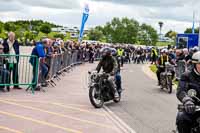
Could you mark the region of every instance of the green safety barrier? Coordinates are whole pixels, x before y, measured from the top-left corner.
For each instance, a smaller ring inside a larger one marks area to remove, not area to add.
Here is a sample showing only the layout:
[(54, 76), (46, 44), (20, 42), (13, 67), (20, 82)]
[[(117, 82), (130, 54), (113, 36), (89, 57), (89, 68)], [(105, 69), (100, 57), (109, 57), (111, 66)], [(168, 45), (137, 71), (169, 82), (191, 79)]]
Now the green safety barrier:
[(31, 55), (14, 55), (4, 54), (0, 54), (0, 88), (9, 86), (18, 87), (22, 86), (32, 90), (32, 93), (34, 93), (34, 91), (37, 86), (39, 70), (39, 59), (37, 56)]

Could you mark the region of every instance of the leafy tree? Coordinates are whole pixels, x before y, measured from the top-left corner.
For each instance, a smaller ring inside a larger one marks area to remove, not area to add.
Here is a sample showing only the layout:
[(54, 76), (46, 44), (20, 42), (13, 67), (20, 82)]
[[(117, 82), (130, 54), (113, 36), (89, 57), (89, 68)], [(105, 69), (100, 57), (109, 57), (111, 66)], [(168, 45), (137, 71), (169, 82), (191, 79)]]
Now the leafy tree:
[(165, 34), (165, 37), (170, 37), (170, 34), (174, 31), (171, 30), (169, 31)]
[(27, 30), (24, 34), (25, 39), (28, 40), (26, 39), (30, 40), (33, 40), (34, 38), (34, 34), (32, 32), (28, 31)]
[(63, 34), (57, 33), (59, 34), (55, 34), (54, 37), (55, 38), (59, 38), (64, 39), (65, 35), (64, 37), (64, 34)]
[[(103, 28), (103, 34), (105, 35), (108, 42), (119, 43), (135, 43), (137, 40), (137, 35), (139, 28), (139, 24), (136, 20), (132, 19), (124, 18), (121, 19), (117, 18), (113, 18), (113, 20), (112, 21), (107, 23)], [(101, 27), (98, 28), (101, 29)]]
[(103, 32), (97, 28), (93, 29), (91, 29), (88, 34), (89, 40), (91, 40), (100, 41), (103, 37)]
[[(192, 33), (192, 28), (188, 28), (183, 32), (186, 33)], [(195, 33), (199, 33), (199, 28), (196, 28), (195, 31)]]
[(49, 34), (51, 31), (51, 27), (47, 24), (42, 24), (40, 28), (40, 31), (46, 34)]
[(36, 41), (38, 41), (45, 37), (47, 37), (45, 33), (41, 32), (39, 32), (37, 36), (35, 38)]
[[(129, 43), (133, 44), (139, 42), (142, 44), (156, 44), (158, 37), (157, 33), (155, 29), (149, 25), (144, 24), (140, 26), (138, 22), (137, 21), (133, 19), (129, 19), (125, 17), (125, 18), (120, 19), (118, 18), (113, 18), (111, 22), (107, 22), (105, 26), (98, 26), (94, 29), (91, 30), (89, 35), (90, 37), (92, 36), (90, 39), (97, 39), (93, 36), (99, 35), (98, 36), (101, 34), (100, 31), (104, 34), (100, 36), (104, 38), (100, 40), (106, 40), (106, 42), (120, 43)], [(99, 40), (100, 37), (98, 37)]]
[(0, 21), (0, 33), (2, 33), (4, 28), (4, 23)]
[(140, 35), (139, 33), (140, 37), (139, 36), (140, 40), (138, 40), (142, 43), (140, 44), (147, 45), (156, 45), (158, 38), (158, 36), (156, 30), (149, 25), (145, 24), (142, 24), (140, 27)]
[(177, 34), (178, 33), (174, 31), (172, 32), (171, 32), (170, 36), (169, 34), (170, 38), (174, 39), (172, 38), (176, 38)]
[(10, 31), (15, 31), (16, 29), (16, 27), (14, 23), (12, 22), (6, 22), (4, 25), (4, 29), (9, 32)]

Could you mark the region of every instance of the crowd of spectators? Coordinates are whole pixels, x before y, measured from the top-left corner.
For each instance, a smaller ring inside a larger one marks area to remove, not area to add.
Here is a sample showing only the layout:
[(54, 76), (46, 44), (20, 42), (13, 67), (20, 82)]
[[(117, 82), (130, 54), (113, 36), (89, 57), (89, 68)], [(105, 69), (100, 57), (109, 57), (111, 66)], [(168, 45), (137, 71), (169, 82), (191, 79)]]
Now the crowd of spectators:
[[(59, 38), (53, 39), (48, 38), (44, 38), (40, 41), (32, 41), (32, 44), (34, 47), (31, 54), (39, 58), (40, 59), (39, 66), (41, 70), (41, 75), (40, 80), (42, 87), (48, 86), (47, 80), (50, 78), (49, 75), (52, 66), (51, 61), (56, 55), (62, 55), (66, 53), (72, 56), (74, 52), (77, 52), (75, 61), (78, 62), (89, 61), (89, 63), (93, 63), (97, 59), (101, 59), (101, 49), (104, 47), (110, 47), (117, 50), (117, 56), (121, 56), (122, 62), (122, 67), (124, 63), (131, 63), (131, 62), (139, 64), (140, 63), (151, 62), (151, 64), (156, 64), (157, 60), (160, 55), (160, 51), (164, 48), (149, 47), (145, 46), (144, 47), (140, 46), (121, 44), (96, 44), (84, 42), (85, 43), (79, 43), (75, 41), (65, 41)], [(19, 85), (19, 75), (18, 71), (20, 66), (19, 67), (19, 62), (20, 48), (19, 44), (15, 37), (15, 33), (10, 32), (5, 40), (0, 39), (0, 54), (5, 54), (14, 55), (7, 59), (1, 55), (0, 60), (0, 81), (1, 83), (0, 88), (4, 88), (6, 84), (6, 87), (9, 92), (11, 87), (7, 84), (13, 83), (13, 89), (23, 89)], [(193, 48), (188, 50), (187, 48), (183, 49), (177, 49), (173, 47), (168, 47), (168, 54), (170, 58), (174, 60), (174, 62), (184, 61), (187, 67), (189, 68), (191, 63), (190, 61), (192, 56), (195, 52), (199, 50), (197, 46)], [(29, 62), (33, 67), (33, 73), (36, 73), (38, 68), (36, 66), (36, 58), (30, 58)], [(62, 57), (60, 64), (56, 65), (62, 65), (65, 60), (64, 56), (59, 56)], [(32, 82), (35, 82), (37, 78), (33, 74), (33, 78)], [(37, 89), (37, 85), (32, 87)], [(12, 82), (11, 80), (12, 77)]]

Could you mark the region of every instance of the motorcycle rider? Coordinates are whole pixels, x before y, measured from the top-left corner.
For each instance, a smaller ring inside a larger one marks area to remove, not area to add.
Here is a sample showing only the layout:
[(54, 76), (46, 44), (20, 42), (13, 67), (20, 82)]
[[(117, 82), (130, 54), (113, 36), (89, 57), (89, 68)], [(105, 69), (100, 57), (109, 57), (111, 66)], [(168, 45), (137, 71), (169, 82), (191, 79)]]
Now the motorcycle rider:
[(102, 58), (98, 65), (96, 69), (98, 73), (100, 72), (101, 68), (104, 70), (102, 71), (111, 75), (109, 78), (109, 80), (111, 84), (112, 88), (115, 88), (113, 82), (114, 81), (115, 81), (115, 85), (116, 83), (118, 93), (122, 92), (121, 91), (121, 77), (117, 66), (117, 62), (115, 58), (112, 55), (112, 49), (110, 48), (103, 48), (102, 53), (102, 55), (103, 53)]
[[(158, 85), (160, 85), (161, 84), (160, 79), (160, 74), (165, 71), (165, 63), (168, 62), (172, 64), (174, 64), (172, 60), (168, 55), (168, 50), (166, 49), (162, 49), (161, 51), (161, 55), (158, 59), (157, 64), (157, 73), (156, 71), (158, 81)], [(175, 73), (176, 72), (172, 71), (172, 77), (174, 77)]]
[(117, 56), (120, 57), (121, 57), (121, 67), (123, 67), (124, 61), (124, 57), (123, 59), (124, 53), (124, 49), (120, 46), (117, 51)]
[(179, 82), (177, 93), (177, 97), (183, 104), (185, 108), (185, 111), (183, 112), (178, 112), (177, 118), (176, 122), (179, 133), (191, 133), (191, 130), (192, 126), (197, 118), (198, 116), (199, 118), (200, 113), (196, 112), (195, 114), (195, 105), (200, 105), (195, 100), (191, 98), (187, 95), (187, 91), (190, 89), (195, 89), (197, 92), (197, 97), (200, 98), (200, 59), (200, 51), (198, 52), (196, 52), (192, 57), (192, 61), (193, 67), (192, 71), (189, 71), (183, 74)]
[(157, 51), (155, 47), (152, 47), (151, 52), (151, 62), (152, 60), (151, 64), (156, 64), (156, 60), (158, 55)]

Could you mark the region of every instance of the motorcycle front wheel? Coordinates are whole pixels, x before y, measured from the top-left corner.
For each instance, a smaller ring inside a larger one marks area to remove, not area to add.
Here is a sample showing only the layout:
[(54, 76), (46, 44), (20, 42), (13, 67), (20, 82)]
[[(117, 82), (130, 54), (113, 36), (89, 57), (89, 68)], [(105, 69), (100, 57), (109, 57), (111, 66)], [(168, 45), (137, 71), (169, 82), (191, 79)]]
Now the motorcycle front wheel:
[(103, 95), (102, 97), (101, 93), (99, 89), (98, 91), (96, 87), (90, 87), (89, 92), (89, 98), (92, 105), (96, 108), (102, 108), (104, 104)]
[(167, 89), (169, 94), (173, 93), (172, 92), (172, 76), (168, 76), (167, 79)]

